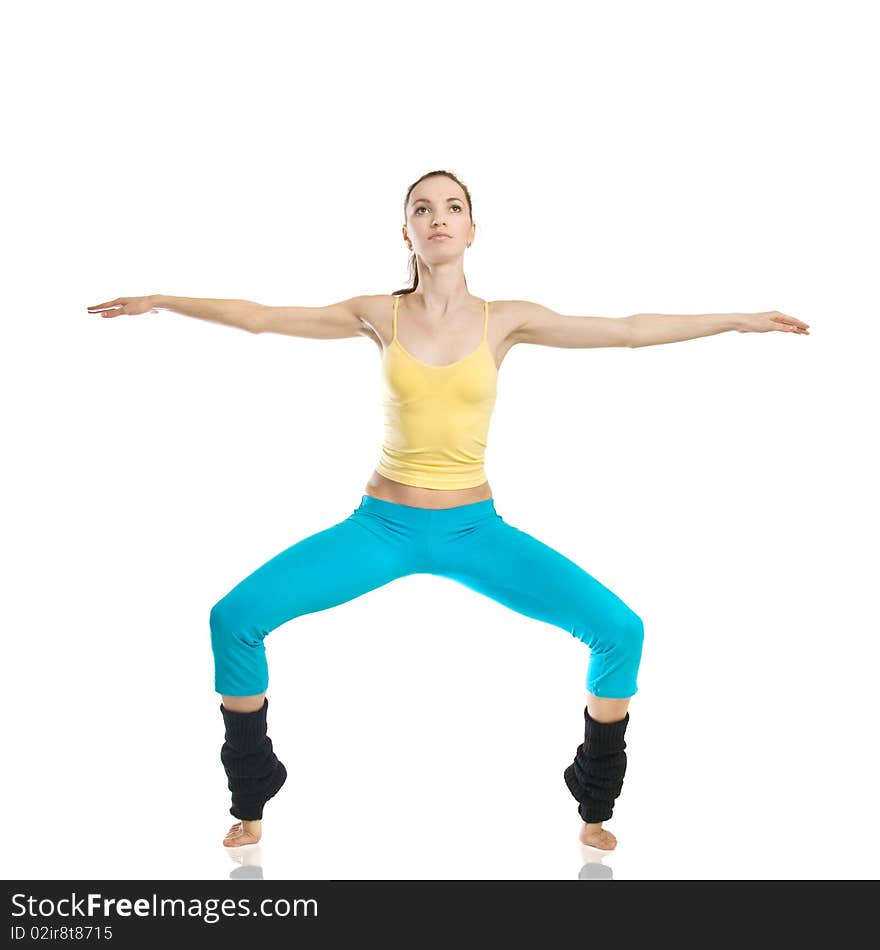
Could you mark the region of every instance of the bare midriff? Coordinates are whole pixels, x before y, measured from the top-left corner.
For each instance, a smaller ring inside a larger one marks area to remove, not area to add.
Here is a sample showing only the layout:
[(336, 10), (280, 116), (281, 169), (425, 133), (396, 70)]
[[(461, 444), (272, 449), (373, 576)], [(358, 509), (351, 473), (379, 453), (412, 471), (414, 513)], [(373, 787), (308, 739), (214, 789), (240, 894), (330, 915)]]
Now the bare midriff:
[(479, 486), (463, 489), (431, 489), (412, 486), (391, 480), (374, 470), (365, 487), (365, 494), (383, 500), (407, 506), (431, 509), (443, 509), (472, 503), (492, 498), (492, 492), (488, 480)]

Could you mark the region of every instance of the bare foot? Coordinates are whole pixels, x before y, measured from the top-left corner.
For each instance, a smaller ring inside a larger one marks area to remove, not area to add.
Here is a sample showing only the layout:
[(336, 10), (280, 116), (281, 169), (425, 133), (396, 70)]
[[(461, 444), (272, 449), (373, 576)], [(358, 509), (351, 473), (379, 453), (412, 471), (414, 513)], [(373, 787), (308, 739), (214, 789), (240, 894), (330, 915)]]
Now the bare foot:
[(238, 822), (232, 826), (223, 841), (224, 847), (237, 847), (246, 845), (255, 844), (261, 839), (261, 820), (246, 821)]
[(601, 850), (609, 851), (614, 850), (617, 844), (617, 840), (612, 833), (602, 828), (601, 823), (590, 824), (584, 823), (579, 834), (579, 840), (585, 845)]

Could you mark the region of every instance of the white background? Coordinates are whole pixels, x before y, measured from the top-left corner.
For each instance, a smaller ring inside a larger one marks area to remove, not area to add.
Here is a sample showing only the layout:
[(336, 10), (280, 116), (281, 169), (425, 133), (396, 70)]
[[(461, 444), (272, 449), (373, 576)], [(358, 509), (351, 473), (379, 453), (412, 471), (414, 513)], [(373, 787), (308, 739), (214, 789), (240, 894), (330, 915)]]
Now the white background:
[(876, 449), (878, 330), (877, 37), (868, 2), (435, 4), (51, 3), (5, 11), (1, 42), (6, 104), (3, 349), (4, 775), (1, 800), (10, 878), (225, 879), (245, 860), (268, 878), (587, 878), (576, 806), (561, 777), (583, 735), (587, 649), (562, 630), (518, 614), (449, 580), (422, 574), (401, 579), (341, 606), (296, 619), (269, 634), (269, 732), (292, 777), (266, 809), (261, 846), (231, 856), (220, 843), (233, 818), (219, 753), (223, 735), (207, 622), (212, 605), (263, 561), (354, 511), (380, 451), (379, 352), (370, 340), (323, 341), (248, 333), (169, 312), (105, 320), (85, 308), (117, 296), (155, 293), (313, 307), (407, 285), (402, 204), (408, 185), (430, 169), (449, 168), (470, 187), (478, 231), (464, 264), (469, 292), (488, 299), (530, 299), (567, 315), (784, 311), (810, 324), (810, 335), (734, 332), (642, 349), (514, 347), (502, 366), (486, 464), (498, 513), (583, 566), (642, 616), (647, 638), (628, 734), (629, 772), (609, 827), (620, 843), (603, 861), (616, 879), (875, 878), (878, 843), (875, 686), (878, 667)]

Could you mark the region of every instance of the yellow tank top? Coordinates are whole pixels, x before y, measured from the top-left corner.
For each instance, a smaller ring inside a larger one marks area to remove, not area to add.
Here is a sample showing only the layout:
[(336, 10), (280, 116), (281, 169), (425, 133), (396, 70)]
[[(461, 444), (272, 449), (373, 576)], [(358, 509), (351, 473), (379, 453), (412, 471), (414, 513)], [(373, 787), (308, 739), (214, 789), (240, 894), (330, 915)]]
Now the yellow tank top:
[(392, 320), (393, 328), (392, 340), (382, 356), (382, 387), (385, 424), (384, 440), (377, 470), (391, 480), (419, 487), (441, 489), (460, 489), (478, 486), (487, 481), (484, 465), (489, 426), (497, 392), (497, 369), (488, 339), (488, 302), (484, 300), (484, 321), (482, 341), (478, 347), (462, 359), (447, 365), (431, 365), (415, 358), (400, 343), (397, 336), (397, 317), (399, 297), (395, 295)]

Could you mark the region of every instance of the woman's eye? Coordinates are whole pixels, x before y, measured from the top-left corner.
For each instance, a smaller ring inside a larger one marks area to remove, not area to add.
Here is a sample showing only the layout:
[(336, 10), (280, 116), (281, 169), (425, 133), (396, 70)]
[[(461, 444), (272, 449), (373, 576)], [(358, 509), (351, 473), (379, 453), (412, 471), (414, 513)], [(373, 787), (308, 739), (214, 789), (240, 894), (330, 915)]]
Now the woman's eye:
[[(416, 213), (417, 213), (422, 210), (428, 210), (426, 206), (420, 206), (416, 209)], [(458, 208), (460, 211), (462, 207), (462, 206), (458, 204), (454, 204), (450, 207), (454, 208)]]

